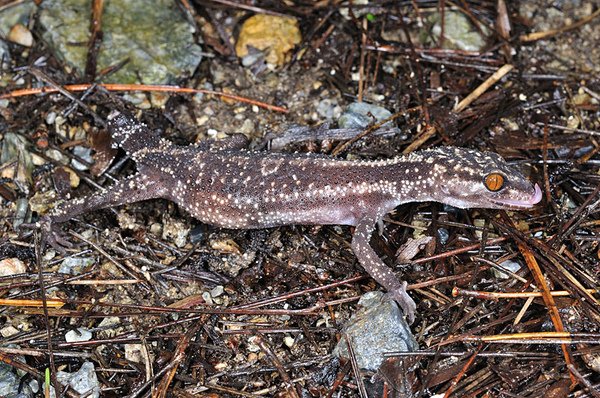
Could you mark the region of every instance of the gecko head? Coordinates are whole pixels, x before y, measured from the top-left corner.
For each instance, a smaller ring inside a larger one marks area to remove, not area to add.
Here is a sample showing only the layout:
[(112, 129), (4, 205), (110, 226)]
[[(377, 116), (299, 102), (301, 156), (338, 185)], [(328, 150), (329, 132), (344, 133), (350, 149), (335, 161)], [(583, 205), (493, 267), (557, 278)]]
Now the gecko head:
[(112, 141), (112, 148), (115, 149), (127, 144), (127, 142), (131, 137), (135, 135), (137, 131), (140, 127), (141, 123), (137, 122), (134, 118), (114, 109), (107, 117), (108, 127), (111, 133)]
[(136, 161), (140, 159), (148, 148), (155, 148), (159, 146), (160, 142), (160, 134), (156, 131), (151, 131), (146, 124), (142, 123), (126, 112), (115, 111), (114, 110), (107, 116), (107, 124), (112, 140), (112, 148), (116, 148), (121, 147), (130, 156)]
[(444, 203), (461, 208), (485, 208), (526, 209), (531, 208), (542, 200), (542, 191), (537, 184), (532, 184), (516, 167), (509, 165), (499, 154), (452, 147), (443, 147), (426, 152), (435, 159), (431, 164), (430, 177), (437, 189), (432, 189), (434, 193), (432, 199)]

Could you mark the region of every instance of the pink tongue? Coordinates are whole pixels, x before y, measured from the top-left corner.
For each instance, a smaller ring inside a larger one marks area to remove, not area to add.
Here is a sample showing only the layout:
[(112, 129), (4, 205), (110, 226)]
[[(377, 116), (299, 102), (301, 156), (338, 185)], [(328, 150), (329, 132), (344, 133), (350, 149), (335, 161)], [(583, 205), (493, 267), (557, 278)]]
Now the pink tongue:
[(538, 184), (536, 183), (534, 189), (535, 187), (535, 191), (534, 195), (526, 202), (532, 205), (534, 205), (538, 203), (542, 200), (543, 195), (541, 190)]

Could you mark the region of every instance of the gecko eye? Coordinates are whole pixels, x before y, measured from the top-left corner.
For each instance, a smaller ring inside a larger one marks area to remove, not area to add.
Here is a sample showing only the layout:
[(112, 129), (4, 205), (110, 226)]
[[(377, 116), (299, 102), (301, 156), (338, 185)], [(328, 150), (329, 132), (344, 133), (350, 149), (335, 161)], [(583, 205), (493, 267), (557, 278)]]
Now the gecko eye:
[(497, 173), (490, 173), (485, 177), (484, 182), (487, 189), (493, 192), (496, 192), (503, 188), (504, 184), (504, 178), (501, 174)]

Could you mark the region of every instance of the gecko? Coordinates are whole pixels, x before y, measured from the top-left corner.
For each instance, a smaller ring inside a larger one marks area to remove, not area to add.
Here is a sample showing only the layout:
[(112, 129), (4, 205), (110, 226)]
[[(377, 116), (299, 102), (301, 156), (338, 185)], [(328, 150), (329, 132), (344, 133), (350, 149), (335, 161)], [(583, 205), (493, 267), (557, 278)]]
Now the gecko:
[(297, 224), (302, 225), (346, 225), (355, 227), (350, 245), (359, 262), (372, 278), (385, 288), (390, 296), (398, 303), (409, 321), (414, 320), (416, 304), (406, 291), (407, 283), (399, 279), (369, 245), (372, 233), (385, 215), (402, 203), (435, 201), (461, 208), (497, 208), (528, 209), (541, 201), (542, 193), (538, 184), (533, 184), (518, 170), (496, 153), (447, 146), (424, 150), (384, 160), (347, 160), (320, 155), (295, 153), (276, 153), (243, 149), (244, 140), (232, 139), (220, 144), (176, 145), (134, 118), (118, 111), (112, 111), (107, 118), (114, 148), (121, 147), (136, 164), (137, 173), (88, 196), (62, 202), (40, 219), (39, 226), (52, 235), (52, 226), (93, 210), (151, 199), (162, 198), (172, 201), (201, 222), (228, 229), (255, 229)]

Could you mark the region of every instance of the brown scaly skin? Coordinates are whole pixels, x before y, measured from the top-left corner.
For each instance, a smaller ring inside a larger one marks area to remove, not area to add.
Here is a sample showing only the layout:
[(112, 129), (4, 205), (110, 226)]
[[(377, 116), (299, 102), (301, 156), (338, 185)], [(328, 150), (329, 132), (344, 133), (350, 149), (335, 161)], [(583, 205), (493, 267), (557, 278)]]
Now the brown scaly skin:
[[(307, 154), (288, 154), (242, 151), (243, 140), (235, 139), (217, 147), (206, 144), (202, 146), (177, 146), (162, 138), (134, 119), (114, 111), (107, 119), (115, 146), (122, 147), (137, 164), (138, 173), (90, 196), (64, 202), (42, 219), (42, 227), (51, 234), (53, 224), (63, 222), (88, 211), (155, 198), (164, 198), (174, 202), (200, 221), (220, 227), (245, 229), (273, 227), (294, 224), (334, 224), (355, 226), (352, 248), (360, 263), (371, 276), (386, 289), (401, 306), (410, 321), (414, 318), (415, 303), (406, 292), (406, 283), (399, 280), (371, 248), (369, 241), (376, 224), (389, 212), (402, 203), (411, 202), (436, 201), (462, 208), (529, 208), (541, 200), (541, 191), (537, 185), (533, 186), (519, 171), (509, 165), (497, 154), (452, 147), (445, 147), (422, 151), (388, 160), (372, 161), (350, 161)], [(492, 193), (483, 182), (489, 173), (500, 173), (505, 181), (502, 189)]]

